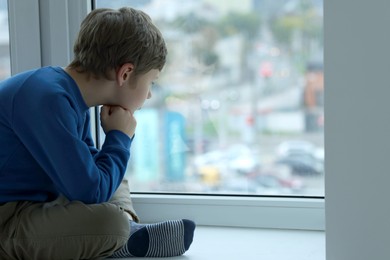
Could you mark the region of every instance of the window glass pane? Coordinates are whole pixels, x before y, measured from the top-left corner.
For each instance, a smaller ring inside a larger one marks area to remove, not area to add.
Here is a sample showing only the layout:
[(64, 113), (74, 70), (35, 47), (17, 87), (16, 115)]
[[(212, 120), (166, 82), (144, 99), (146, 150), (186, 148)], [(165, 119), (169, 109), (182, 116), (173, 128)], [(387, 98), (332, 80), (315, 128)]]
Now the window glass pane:
[(8, 15), (8, 11), (7, 0), (0, 0), (0, 80), (2, 80), (10, 76), (10, 60), (9, 39), (9, 34)]
[(127, 5), (142, 10), (150, 15), (165, 37), (169, 53), (167, 63), (153, 91), (153, 96), (136, 115), (138, 123), (127, 175), (133, 191), (211, 193), (324, 196), (324, 113), (323, 46), (323, 0), (297, 0), (293, 1), (275, 0), (137, 0), (120, 1), (97, 0), (95, 6), (117, 8)]

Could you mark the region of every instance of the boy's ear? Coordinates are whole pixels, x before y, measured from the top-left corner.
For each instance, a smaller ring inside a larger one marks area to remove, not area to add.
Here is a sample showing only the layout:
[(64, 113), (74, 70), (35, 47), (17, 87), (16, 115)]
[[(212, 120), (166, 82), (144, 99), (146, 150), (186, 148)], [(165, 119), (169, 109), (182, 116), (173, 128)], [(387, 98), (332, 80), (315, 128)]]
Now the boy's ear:
[(134, 71), (134, 65), (131, 63), (124, 63), (119, 69), (116, 74), (117, 80), (118, 85), (121, 86), (125, 83), (124, 82), (128, 80), (132, 75)]

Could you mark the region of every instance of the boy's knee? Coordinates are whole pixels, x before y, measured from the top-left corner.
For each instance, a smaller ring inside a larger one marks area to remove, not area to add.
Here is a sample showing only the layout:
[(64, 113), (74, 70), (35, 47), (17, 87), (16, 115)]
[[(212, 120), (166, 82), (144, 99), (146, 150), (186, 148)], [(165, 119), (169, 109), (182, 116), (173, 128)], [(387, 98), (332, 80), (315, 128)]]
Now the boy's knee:
[[(81, 239), (84, 244), (84, 248), (89, 250), (82, 250), (81, 255), (81, 259), (88, 258), (95, 258), (96, 256), (105, 257), (109, 256), (122, 247), (127, 241), (130, 235), (130, 224), (127, 216), (123, 209), (111, 203), (101, 203), (103, 204), (90, 205), (92, 213), (89, 222), (87, 230), (83, 230), (90, 236), (91, 239)], [(81, 240), (78, 244), (80, 245)]]
[[(5, 241), (10, 245), (6, 247), (6, 243), (1, 242), (0, 251), (0, 259), (66, 259), (92, 259), (109, 256), (114, 252), (122, 247), (128, 240), (130, 233), (130, 224), (126, 213), (118, 206), (108, 203), (89, 205), (76, 201), (61, 206), (43, 207), (38, 204), (34, 204), (25, 211), (18, 223), (18, 236)], [(2, 254), (8, 254), (7, 258), (2, 257)], [(17, 252), (14, 248), (18, 248)]]
[(106, 234), (110, 234), (113, 236), (128, 238), (130, 234), (130, 226), (129, 219), (125, 211), (116, 205), (109, 203), (102, 203), (95, 209), (94, 216), (91, 220), (96, 231), (103, 235)]

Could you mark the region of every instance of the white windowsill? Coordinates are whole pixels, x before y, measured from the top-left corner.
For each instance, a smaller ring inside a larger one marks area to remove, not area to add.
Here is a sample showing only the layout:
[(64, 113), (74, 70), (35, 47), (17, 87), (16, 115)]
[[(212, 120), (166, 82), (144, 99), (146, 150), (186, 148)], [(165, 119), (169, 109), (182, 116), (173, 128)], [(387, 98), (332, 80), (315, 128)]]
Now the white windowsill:
[(293, 229), (298, 230), (318, 230), (323, 231), (325, 228), (325, 218), (324, 199), (294, 198), (260, 197), (216, 196), (196, 195), (167, 195), (133, 194), (132, 196), (135, 209), (140, 217), (142, 222), (148, 223), (152, 223), (170, 219), (188, 218), (195, 221), (198, 225), (211, 226), (243, 227), (260, 228)]
[[(198, 226), (195, 231), (194, 239), (189, 251), (182, 256), (170, 258), (160, 258), (158, 259), (193, 260), (214, 260), (218, 259), (231, 260), (235, 260), (239, 259), (246, 260), (257, 260), (261, 259), (268, 260), (325, 260), (325, 232), (321, 231), (309, 231), (287, 230), (239, 228), (217, 227), (212, 227)], [(156, 258), (127, 258), (130, 259), (136, 259), (151, 260)]]

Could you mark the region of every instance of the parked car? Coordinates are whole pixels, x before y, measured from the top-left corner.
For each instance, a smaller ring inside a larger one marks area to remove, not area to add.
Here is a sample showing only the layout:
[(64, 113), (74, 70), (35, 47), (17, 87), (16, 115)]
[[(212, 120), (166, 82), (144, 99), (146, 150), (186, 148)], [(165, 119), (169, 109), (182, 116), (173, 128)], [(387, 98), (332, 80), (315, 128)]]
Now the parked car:
[(225, 149), (221, 149), (208, 152), (195, 157), (193, 163), (193, 171), (200, 176), (203, 182), (212, 185), (218, 185), (222, 180), (227, 179), (234, 178), (240, 175), (244, 176), (252, 173), (256, 171), (260, 164), (259, 162), (258, 155), (245, 145), (237, 144), (239, 145), (233, 145)]
[(299, 175), (316, 175), (324, 173), (324, 165), (323, 150), (322, 148), (318, 148), (313, 144), (309, 142), (302, 140), (293, 140), (284, 142), (278, 146), (276, 163), (285, 165), (290, 167), (293, 173)]
[(256, 152), (244, 145), (240, 144), (237, 144), (230, 147), (226, 152), (226, 157), (225, 157), (228, 168), (233, 172), (241, 174), (249, 174), (257, 170), (260, 165), (259, 158)]
[(307, 141), (303, 140), (290, 140), (288, 141), (282, 142), (277, 148), (277, 154), (279, 157), (283, 157), (287, 156), (291, 154), (306, 154), (313, 155), (316, 153), (316, 149), (315, 145)]
[(301, 190), (304, 186), (304, 184), (302, 180), (297, 177), (284, 177), (278, 176), (271, 174), (261, 174), (257, 176), (256, 175), (255, 182), (264, 187), (276, 188), (283, 189), (288, 189), (292, 191), (296, 191)]

